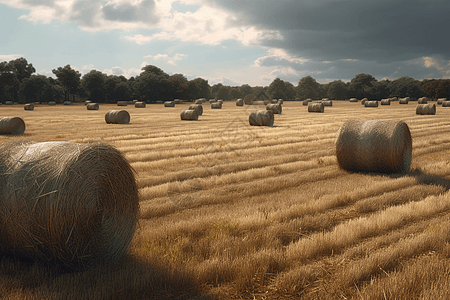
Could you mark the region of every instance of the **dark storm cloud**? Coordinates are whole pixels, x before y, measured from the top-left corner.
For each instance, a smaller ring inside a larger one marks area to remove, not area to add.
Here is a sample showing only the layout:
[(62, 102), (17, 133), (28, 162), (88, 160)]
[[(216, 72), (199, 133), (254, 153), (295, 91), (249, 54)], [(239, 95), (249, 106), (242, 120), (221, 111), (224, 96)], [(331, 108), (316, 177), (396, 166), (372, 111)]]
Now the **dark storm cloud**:
[(450, 12), (450, 1), (446, 0), (311, 0), (282, 0), (278, 1), (258, 0), (213, 0), (215, 5), (230, 10), (238, 19), (238, 24), (245, 24), (254, 25), (269, 30), (279, 30), (284, 40), (271, 40), (263, 41), (264, 46), (281, 48), (296, 56), (317, 60), (324, 60), (331, 61), (343, 59), (356, 59), (373, 61), (381, 63), (410, 60), (418, 57), (436, 55), (446, 59), (450, 59), (450, 39), (446, 38), (447, 24), (447, 19)]

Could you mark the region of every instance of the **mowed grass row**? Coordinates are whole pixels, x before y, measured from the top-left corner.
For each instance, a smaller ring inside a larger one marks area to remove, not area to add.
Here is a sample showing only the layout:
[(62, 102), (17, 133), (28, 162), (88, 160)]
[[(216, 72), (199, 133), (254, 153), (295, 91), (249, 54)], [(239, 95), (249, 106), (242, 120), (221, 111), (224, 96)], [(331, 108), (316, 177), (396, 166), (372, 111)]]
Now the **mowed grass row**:
[[(439, 107), (436, 116), (416, 116), (414, 103), (366, 109), (359, 103), (344, 103), (336, 101), (321, 114), (307, 113), (307, 108), (300, 103), (285, 102), (282, 115), (275, 115), (274, 128), (250, 127), (245, 121), (250, 110), (226, 102), (221, 110), (210, 110), (207, 104), (199, 122), (182, 122), (178, 115), (187, 103), (173, 109), (151, 104), (145, 109), (126, 108), (131, 114), (131, 124), (110, 126), (103, 122), (104, 112), (117, 106), (106, 105), (96, 115), (88, 114), (83, 107), (48, 107), (49, 111), (22, 112), (18, 108), (0, 107), (0, 113), (11, 112), (24, 118), (27, 128), (24, 138), (35, 140), (64, 140), (76, 142), (108, 142), (123, 152), (136, 170), (141, 202), (141, 220), (126, 265), (114, 270), (107, 268), (104, 277), (116, 282), (117, 289), (132, 291), (130, 295), (144, 295), (157, 292), (160, 297), (203, 295), (207, 298), (228, 299), (233, 296), (259, 299), (280, 297), (331, 298), (381, 298), (381, 294), (399, 298), (409, 291), (428, 300), (427, 295), (439, 295), (446, 286), (445, 279), (426, 280), (418, 284), (420, 278), (448, 278), (449, 270), (448, 222), (450, 177), (449, 110)], [(350, 173), (338, 168), (334, 152), (334, 141), (340, 126), (349, 119), (403, 120), (409, 125), (413, 139), (413, 161), (410, 174), (393, 176), (367, 173)], [(86, 298), (88, 294), (105, 295), (104, 279), (88, 284), (84, 278), (100, 273), (99, 268), (63, 279), (58, 286), (48, 282), (55, 278), (47, 274), (48, 281), (26, 287), (13, 276), (12, 281), (19, 288), (8, 292), (11, 298), (27, 295), (51, 295), (56, 292)], [(434, 265), (441, 275), (436, 277), (426, 263)], [(147, 262), (148, 270), (137, 265), (134, 260)], [(130, 281), (117, 283), (115, 278), (124, 278), (126, 273)], [(74, 289), (74, 284), (80, 285), (86, 295)], [(2, 142), (18, 137), (0, 136)]]

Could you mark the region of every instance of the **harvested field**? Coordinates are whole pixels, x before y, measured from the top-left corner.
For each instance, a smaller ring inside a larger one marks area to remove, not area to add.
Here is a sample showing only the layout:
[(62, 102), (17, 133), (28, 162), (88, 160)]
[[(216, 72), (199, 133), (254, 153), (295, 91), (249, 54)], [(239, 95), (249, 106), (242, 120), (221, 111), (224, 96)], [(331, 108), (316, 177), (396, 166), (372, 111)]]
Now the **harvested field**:
[[(1, 143), (21, 138), (34, 141), (100, 142), (109, 144), (121, 151), (136, 171), (140, 200), (140, 218), (138, 228), (125, 259), (116, 265), (101, 264), (85, 271), (72, 273), (39, 263), (18, 260), (9, 256), (0, 256), (0, 294), (7, 299), (237, 299), (448, 299), (450, 276), (450, 110), (439, 107), (437, 115), (416, 115), (416, 106), (394, 103), (371, 110), (347, 101), (333, 101), (333, 108), (322, 114), (308, 113), (301, 102), (284, 101), (282, 115), (276, 115), (273, 127), (248, 125), (250, 110), (266, 107), (225, 105), (220, 111), (206, 106), (200, 121), (188, 123), (180, 121), (180, 111), (188, 109), (189, 103), (178, 104), (175, 109), (168, 109), (159, 104), (148, 104), (149, 109), (130, 110), (131, 122), (126, 126), (112, 126), (105, 123), (105, 113), (116, 108), (116, 104), (103, 104), (98, 111), (87, 112), (83, 104), (48, 106), (30, 113), (21, 106), (1, 106), (4, 115), (21, 117), (27, 125), (27, 131), (21, 136), (0, 135)], [(341, 170), (337, 164), (335, 142), (339, 128), (346, 122), (353, 119), (368, 120), (404, 121), (409, 127), (412, 138), (412, 160), (410, 172), (403, 174), (359, 173)]]

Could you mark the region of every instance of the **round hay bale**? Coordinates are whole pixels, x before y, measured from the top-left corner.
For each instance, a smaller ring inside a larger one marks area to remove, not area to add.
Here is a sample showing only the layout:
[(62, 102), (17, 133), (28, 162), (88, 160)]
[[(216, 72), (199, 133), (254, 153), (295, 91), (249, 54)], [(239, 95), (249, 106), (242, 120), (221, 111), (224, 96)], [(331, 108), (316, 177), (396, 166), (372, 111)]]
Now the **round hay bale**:
[(223, 104), (223, 100), (217, 100), (218, 103)]
[(34, 105), (30, 103), (24, 105), (24, 110), (31, 111), (35, 110), (34, 109)]
[(183, 102), (183, 101), (179, 99), (175, 99), (172, 101), (176, 104), (182, 104)]
[(218, 102), (213, 102), (215, 103), (211, 103), (211, 109), (220, 109), (222, 108), (222, 104)]
[(249, 116), (249, 124), (253, 126), (267, 126), (272, 127), (274, 122), (274, 115), (272, 111), (270, 110), (252, 110)]
[(124, 100), (120, 101), (117, 101), (117, 106), (127, 106), (128, 105), (128, 101), (122, 101)]
[(2, 191), (0, 202), (1, 225), (0, 230), (1, 241), (0, 251), (29, 259), (37, 259), (75, 269), (84, 268), (101, 261), (117, 261), (121, 259), (129, 247), (135, 231), (139, 212), (139, 199), (133, 169), (118, 150), (106, 144), (85, 144), (62, 142), (44, 142), (40, 143), (18, 140), (0, 145), (0, 187)]
[(12, 101), (7, 101), (6, 100), (5, 105), (12, 105), (15, 103)]
[(309, 103), (308, 106), (308, 112), (313, 112), (324, 113), (324, 107), (323, 103), (317, 102), (313, 103)]
[(91, 100), (86, 100), (85, 102), (84, 100), (84, 105), (89, 105), (87, 104), (91, 103), (93, 102)]
[(446, 99), (448, 98), (438, 98), (437, 100), (437, 104), (442, 105), (443, 102), (448, 100)]
[(380, 104), (383, 105), (390, 105), (390, 101), (392, 100), (389, 99), (382, 99)]
[(64, 100), (63, 105), (70, 105), (73, 103), (70, 101), (65, 101)]
[(136, 108), (146, 108), (146, 103), (144, 102), (136, 102), (134, 103), (135, 107)]
[(243, 106), (244, 104), (244, 102), (242, 98), (240, 98), (236, 100), (236, 106)]
[(108, 111), (105, 115), (105, 119), (106, 123), (111, 124), (129, 124), (130, 120), (130, 116), (128, 112), (124, 110), (111, 110), (113, 111)]
[(188, 109), (191, 110), (195, 110), (197, 112), (198, 116), (201, 116), (203, 113), (203, 108), (201, 104), (193, 104), (195, 105), (190, 105)]
[(398, 97), (391, 97), (390, 99), (389, 97), (390, 101), (394, 101), (394, 102), (399, 100)]
[(411, 164), (412, 156), (412, 141), (410, 131), (408, 125), (402, 121), (389, 121), (373, 120), (365, 121), (353, 120), (345, 123), (338, 131), (338, 137), (336, 141), (336, 154), (339, 166), (343, 169), (348, 170), (393, 173), (404, 173), (408, 172)]
[(201, 104), (204, 102), (200, 99), (198, 99), (194, 101), (194, 104)]
[(322, 101), (328, 101), (330, 99), (328, 98), (322, 98), (321, 102)]
[(308, 100), (305, 100), (302, 102), (303, 106), (308, 106), (309, 102)]
[(450, 107), (450, 101), (443, 101), (442, 103), (442, 107)]
[(254, 101), (258, 100), (257, 99), (256, 95), (252, 94), (249, 94), (245, 96), (243, 100), (245, 105), (252, 105)]
[(218, 101), (215, 99), (210, 99), (209, 102), (210, 104), (215, 103)]
[(56, 104), (56, 102), (55, 101), (52, 101), (48, 102), (48, 105), (53, 106), (57, 105)]
[(24, 133), (25, 129), (25, 122), (19, 117), (4, 117), (0, 119), (0, 134), (5, 134), (20, 135)]
[(368, 101), (368, 98), (364, 98), (361, 100), (361, 104), (364, 105), (365, 102)]
[(378, 101), (365, 101), (364, 106), (365, 107), (378, 107)]
[(400, 98), (399, 100), (399, 104), (408, 104), (409, 100), (410, 102), (410, 97), (406, 97), (404, 98)]
[(284, 100), (283, 102), (283, 99), (278, 99), (276, 103), (279, 104), (283, 104)]
[(175, 103), (172, 101), (168, 101), (164, 102), (164, 107), (175, 107)]
[(99, 110), (99, 104), (97, 103), (90, 103), (86, 105), (87, 110)]
[(428, 103), (428, 99), (426, 97), (422, 97), (418, 99), (418, 104), (427, 104)]
[(266, 110), (270, 110), (275, 114), (281, 114), (282, 112), (282, 105), (280, 104), (269, 104), (266, 106)]
[(358, 102), (357, 98), (350, 98), (349, 102)]
[(436, 113), (436, 106), (433, 102), (433, 104), (418, 104), (418, 106), (416, 108), (416, 114), (421, 115), (435, 115)]
[(192, 110), (188, 109), (190, 110), (183, 110), (180, 115), (181, 116), (181, 120), (198, 120), (198, 116), (199, 116), (196, 110)]
[(332, 104), (332, 100), (322, 100), (323, 105), (326, 106), (330, 106), (331, 107), (333, 103)]

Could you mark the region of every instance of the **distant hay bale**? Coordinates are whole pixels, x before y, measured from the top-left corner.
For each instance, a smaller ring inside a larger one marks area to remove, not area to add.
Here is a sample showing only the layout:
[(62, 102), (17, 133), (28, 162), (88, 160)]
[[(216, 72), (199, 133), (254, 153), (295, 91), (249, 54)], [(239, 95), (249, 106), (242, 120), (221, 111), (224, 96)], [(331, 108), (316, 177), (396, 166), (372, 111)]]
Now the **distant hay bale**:
[(198, 116), (199, 116), (196, 110), (183, 110), (180, 115), (182, 121), (183, 120), (198, 120)]
[(172, 101), (176, 104), (182, 104), (183, 102), (183, 101), (179, 99), (175, 99)]
[[(322, 100), (322, 104), (325, 106), (329, 106), (331, 107), (333, 103), (332, 100)], [(329, 98), (324, 98), (327, 99)]]
[(427, 104), (428, 102), (428, 98), (424, 97), (422, 97), (418, 99), (418, 104)]
[(203, 113), (203, 108), (201, 104), (193, 104), (195, 105), (190, 105), (188, 109), (191, 110), (195, 110), (197, 112), (198, 116), (201, 116)]
[(92, 103), (92, 101), (88, 100), (84, 101), (84, 104), (87, 105), (90, 103)]
[(328, 101), (330, 99), (328, 98), (322, 98), (322, 101)]
[(390, 101), (392, 100), (389, 99), (382, 99), (380, 103), (382, 105), (390, 105)]
[(365, 101), (364, 106), (365, 107), (378, 107), (378, 101)]
[(236, 100), (236, 106), (243, 106), (244, 104), (244, 102), (242, 98), (240, 98)]
[(135, 108), (146, 108), (146, 103), (142, 101), (143, 102), (138, 102), (140, 101), (133, 103), (135, 104)]
[(347, 170), (378, 172), (391, 173), (404, 173), (408, 172), (411, 164), (412, 156), (412, 141), (410, 131), (408, 125), (402, 121), (389, 121), (373, 120), (365, 121), (354, 120), (346, 122), (339, 130), (336, 142), (336, 154), (338, 163), (341, 168)]
[(48, 102), (48, 105), (53, 106), (57, 105), (56, 104), (56, 102), (55, 101), (52, 101)]
[(272, 114), (281, 114), (282, 112), (282, 105), (280, 104), (269, 104), (266, 106), (266, 110), (270, 110), (274, 113)]
[(356, 98), (350, 98), (349, 102), (358, 102), (358, 99)]
[(209, 102), (210, 104), (215, 103), (218, 101), (215, 99), (210, 99)]
[(442, 107), (450, 107), (450, 101), (443, 101), (442, 103)]
[(121, 100), (123, 101), (117, 101), (117, 106), (127, 106), (128, 105), (128, 101)]
[(278, 99), (276, 103), (279, 104), (283, 104), (284, 100), (283, 102), (283, 99)]
[(305, 101), (302, 101), (303, 106), (308, 106), (309, 103), (311, 103), (307, 100), (303, 100)]
[(438, 98), (437, 100), (437, 104), (442, 105), (443, 102), (448, 100), (446, 99), (448, 98)]
[(99, 104), (97, 103), (90, 103), (86, 105), (87, 110), (99, 110)]
[(201, 104), (204, 102), (200, 99), (198, 99), (194, 101), (194, 104)]
[(253, 126), (267, 126), (272, 127), (274, 122), (274, 115), (272, 111), (270, 110), (252, 110), (249, 116), (249, 124)]
[(313, 102), (315, 103), (309, 103), (308, 106), (308, 112), (313, 112), (324, 113), (324, 107), (323, 103), (317, 102)]
[(168, 101), (164, 102), (164, 107), (175, 107), (175, 103), (172, 101)]
[(361, 104), (364, 105), (367, 100), (368, 102), (368, 98), (364, 98), (361, 100)]
[(124, 110), (111, 110), (113, 111), (108, 111), (105, 115), (105, 119), (106, 123), (111, 124), (129, 124), (130, 120), (130, 116), (128, 112)]
[(70, 101), (64, 101), (63, 104), (66, 105), (70, 105), (73, 103)]
[(7, 101), (6, 100), (5, 105), (12, 105), (15, 103), (12, 101)]
[(219, 102), (214, 102), (212, 103), (211, 104), (211, 109), (220, 109), (222, 108), (222, 104)]
[(257, 99), (256, 95), (252, 94), (249, 94), (245, 96), (243, 101), (244, 101), (245, 106), (246, 105), (252, 105), (254, 101), (258, 100)]
[(416, 114), (421, 115), (435, 115), (436, 113), (436, 106), (433, 102), (433, 104), (418, 104), (418, 106), (416, 108)]
[(82, 269), (102, 261), (115, 262), (122, 258), (130, 245), (137, 225), (139, 210), (139, 197), (133, 170), (120, 152), (111, 146), (104, 144), (83, 144), (63, 142), (44, 142), (40, 143), (21, 140), (17, 140), (0, 145), (0, 188), (2, 192), (0, 199), (0, 214), (2, 218), (0, 252), (7, 253), (20, 257), (36, 260), (41, 260), (73, 269)]
[[(23, 134), (25, 130), (25, 122), (19, 117), (4, 117), (0, 119), (0, 134), (4, 134), (19, 135)], [(0, 235), (1, 237), (1, 232)]]
[(391, 102), (393, 101), (395, 101), (393, 102), (398, 101), (398, 97), (393, 97), (389, 98)]
[(34, 109), (34, 105), (30, 103), (24, 105), (24, 110), (31, 111), (35, 110)]
[(220, 99), (216, 101), (219, 102), (217, 103), (223, 104), (223, 100)]
[(408, 104), (409, 100), (409, 97), (405, 97), (407, 98), (400, 98), (399, 100), (399, 104)]

